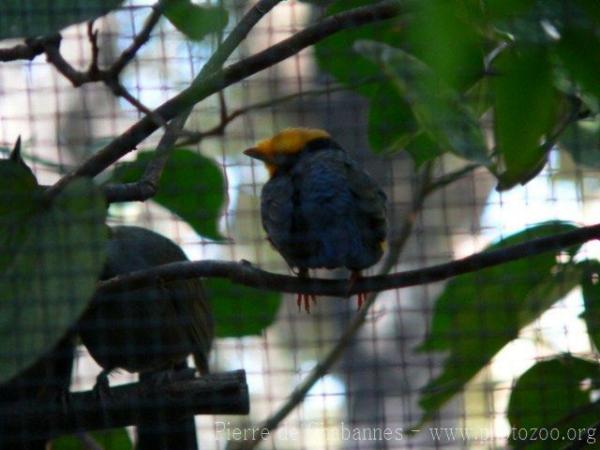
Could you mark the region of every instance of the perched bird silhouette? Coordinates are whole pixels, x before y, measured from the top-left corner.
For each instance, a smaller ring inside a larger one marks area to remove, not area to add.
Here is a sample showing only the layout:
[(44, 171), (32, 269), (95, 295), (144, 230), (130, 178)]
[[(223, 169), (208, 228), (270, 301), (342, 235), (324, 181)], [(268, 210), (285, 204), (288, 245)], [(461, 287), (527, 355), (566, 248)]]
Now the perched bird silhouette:
[[(105, 392), (108, 387), (108, 375), (113, 369), (121, 368), (131, 372), (142, 372), (169, 369), (184, 360), (189, 354), (193, 354), (196, 367), (203, 374), (208, 373), (208, 356), (214, 334), (212, 311), (199, 279), (188, 279), (165, 282), (152, 286), (121, 292), (97, 293), (79, 322), (77, 330), (93, 358), (105, 370), (98, 376), (97, 389)], [(165, 237), (144, 228), (128, 226), (119, 226), (111, 229), (111, 237), (108, 244), (107, 260), (102, 276), (102, 280), (134, 271), (148, 269), (162, 264), (188, 260), (182, 250), (174, 243)]]
[[(361, 276), (361, 270), (372, 266), (381, 258), (386, 234), (386, 196), (378, 185), (325, 130), (292, 127), (282, 131), (271, 138), (260, 141), (254, 147), (244, 151), (246, 155), (261, 161), (266, 165), (270, 178), (263, 188), (261, 196), (261, 209), (262, 223), (270, 241), (291, 267), (297, 268), (299, 277), (308, 277), (308, 269), (346, 267), (352, 272), (351, 279), (355, 280)], [(299, 309), (304, 302), (305, 311), (310, 312), (310, 299), (314, 300), (314, 296), (299, 294), (297, 300)], [(359, 309), (364, 301), (365, 293), (358, 295)]]

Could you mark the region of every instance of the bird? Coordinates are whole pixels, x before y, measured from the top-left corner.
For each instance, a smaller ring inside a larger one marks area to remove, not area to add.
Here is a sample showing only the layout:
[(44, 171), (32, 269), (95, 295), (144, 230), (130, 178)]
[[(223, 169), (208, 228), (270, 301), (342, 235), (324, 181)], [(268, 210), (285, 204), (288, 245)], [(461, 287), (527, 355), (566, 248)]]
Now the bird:
[[(214, 334), (214, 328), (212, 311), (199, 278), (156, 283), (155, 285), (119, 292), (96, 292), (76, 327), (79, 336), (93, 358), (104, 370), (97, 377), (96, 389), (99, 394), (106, 394), (109, 388), (108, 376), (114, 369), (123, 369), (129, 372), (151, 372), (172, 369), (192, 354), (198, 371), (202, 374), (209, 373), (208, 358)], [(133, 226), (119, 226), (111, 228), (105, 265), (101, 276), (103, 280), (135, 271), (150, 269), (163, 264), (188, 260), (181, 248), (166, 237), (145, 228)]]
[[(265, 164), (269, 177), (261, 192), (261, 221), (269, 241), (292, 269), (296, 269), (298, 277), (307, 278), (309, 269), (325, 268), (330, 269), (345, 267), (351, 271), (350, 281), (354, 282), (361, 277), (361, 271), (377, 263), (383, 255), (387, 229), (387, 200), (386, 195), (376, 181), (362, 169), (344, 148), (335, 141), (326, 130), (312, 128), (288, 128), (244, 151), (245, 155), (261, 161)], [(315, 296), (298, 294), (297, 301), (298, 307), (310, 312), (310, 301), (315, 301)], [(366, 297), (364, 293), (358, 293), (358, 308), (362, 307)]]

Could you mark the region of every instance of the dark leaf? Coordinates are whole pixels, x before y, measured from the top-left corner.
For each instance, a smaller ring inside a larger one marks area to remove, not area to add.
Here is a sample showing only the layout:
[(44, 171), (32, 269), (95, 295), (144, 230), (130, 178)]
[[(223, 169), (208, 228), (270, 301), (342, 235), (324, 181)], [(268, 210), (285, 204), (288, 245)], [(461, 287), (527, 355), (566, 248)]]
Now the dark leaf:
[[(10, 260), (4, 262), (5, 267), (0, 276), (0, 291), (4, 296), (0, 305), (0, 383), (26, 368), (54, 346), (81, 314), (92, 296), (104, 261), (107, 232), (105, 225), (106, 205), (100, 192), (89, 179), (78, 179), (69, 185), (56, 197), (51, 205), (38, 204), (36, 210), (30, 212), (27, 222), (18, 217), (15, 224), (3, 223), (3, 228), (15, 225), (22, 227), (24, 231), (18, 246), (12, 245), (10, 249)], [(1, 254), (7, 254), (6, 242), (2, 242)]]
[(597, 32), (578, 27), (569, 27), (562, 31), (560, 40), (556, 46), (557, 53), (570, 76), (588, 93), (600, 100), (600, 75), (599, 71), (600, 65), (600, 37)]
[(576, 0), (576, 2), (587, 14), (590, 17), (597, 23), (600, 23), (600, 3), (596, 0)]
[[(331, 74), (339, 81), (353, 86), (362, 82), (370, 81), (370, 83), (355, 87), (356, 91), (368, 96), (374, 95), (377, 89), (377, 81), (381, 81), (383, 76), (380, 66), (357, 52), (351, 44), (357, 40), (366, 39), (386, 42), (392, 45), (401, 41), (399, 37), (403, 29), (396, 18), (385, 21), (370, 25), (352, 28), (334, 34), (315, 45), (315, 54), (320, 67)], [(333, 15), (354, 8), (372, 4), (371, 0), (336, 0), (327, 10), (327, 15)]]
[(379, 86), (370, 102), (369, 108), (368, 129), (369, 142), (373, 151), (379, 153), (401, 150), (413, 137), (418, 128), (410, 107), (399, 94), (396, 88), (388, 83)]
[[(508, 416), (512, 431), (508, 437), (512, 448), (524, 448), (538, 450), (565, 449), (565, 441), (572, 441), (576, 438), (585, 441), (591, 438), (589, 434), (593, 429), (593, 425), (599, 418), (598, 411), (592, 408), (590, 396), (592, 383), (586, 381), (597, 379), (600, 372), (600, 367), (597, 363), (585, 360), (567, 354), (555, 358), (537, 363), (520, 377), (512, 390), (508, 407)], [(553, 432), (553, 436), (546, 436), (540, 433)], [(592, 436), (593, 440), (587, 443), (592, 444), (597, 440)], [(537, 430), (534, 437), (533, 430)]]
[(228, 23), (228, 14), (226, 10), (220, 7), (214, 6), (201, 6), (193, 3), (189, 0), (170, 0), (165, 3), (164, 14), (173, 25), (181, 32), (191, 39), (197, 41), (201, 40), (211, 33), (222, 31)]
[(560, 148), (570, 153), (576, 163), (596, 168), (600, 168), (600, 120), (596, 119), (591, 119), (587, 120), (581, 120), (572, 124), (562, 133), (559, 143)]
[(418, 8), (411, 12), (413, 16), (410, 22), (408, 36), (411, 53), (426, 63), (441, 80), (461, 93), (484, 74), (484, 44), (480, 35), (476, 30), (473, 21), (468, 17), (458, 17), (462, 13), (461, 2), (454, 0), (429, 0), (418, 3)]
[(70, 25), (83, 22), (97, 18), (120, 6), (123, 0), (56, 0), (51, 2), (35, 0), (0, 0), (0, 39), (23, 37), (34, 37), (51, 35)]
[[(456, 277), (450, 281), (436, 303), (430, 332), (419, 348), (420, 351), (449, 351), (441, 374), (427, 384), (421, 396), (420, 404), (424, 411), (424, 420), (428, 420), (443, 404), (460, 391), (467, 382), (488, 363), (502, 347), (517, 337), (520, 329), (537, 317), (579, 283), (580, 273), (573, 264), (557, 265), (555, 253), (550, 252)], [(554, 221), (540, 224), (509, 237), (489, 247), (490, 250), (509, 246), (532, 239), (575, 229), (574, 225), (563, 222)], [(577, 248), (570, 248), (569, 253), (573, 255)]]
[(553, 85), (552, 72), (548, 53), (544, 47), (530, 47), (526, 49), (505, 51), (495, 59), (494, 68), (496, 75), (491, 79), (494, 92), (495, 120), (495, 138), (497, 150), (504, 161), (505, 171), (500, 174), (498, 190), (508, 189), (520, 183), (525, 183), (545, 162), (548, 149), (540, 145), (542, 140), (553, 127), (553, 121), (557, 116), (559, 97)]
[(435, 141), (431, 139), (427, 133), (420, 133), (406, 145), (405, 149), (412, 157), (416, 167), (420, 167), (425, 163), (434, 159), (445, 152), (439, 147)]
[(93, 439), (97, 445), (101, 448), (109, 450), (129, 450), (133, 449), (133, 445), (126, 430), (126, 428), (117, 429), (102, 431), (89, 432), (86, 436), (82, 434), (78, 435), (70, 435), (60, 437), (52, 441), (52, 450), (83, 450), (93, 448), (86, 442), (81, 441), (86, 437)]
[(356, 48), (364, 55), (377, 62), (382, 66), (399, 95), (411, 106), (413, 114), (418, 124), (441, 149), (452, 152), (466, 159), (485, 164), (489, 161), (482, 131), (477, 119), (460, 94), (446, 85), (421, 61), (402, 50), (372, 41), (362, 41), (355, 44)]
[[(226, 203), (225, 179), (221, 170), (214, 161), (190, 150), (176, 149), (172, 154), (164, 169), (159, 185), (158, 193), (153, 197), (154, 201), (176, 214), (192, 226), (197, 233), (209, 239), (218, 240), (223, 239), (218, 230), (218, 222), (223, 209)], [(112, 181), (122, 183), (139, 181), (147, 165), (153, 156), (153, 152), (143, 152), (138, 154), (136, 162), (123, 164), (115, 169)]]
[(260, 335), (264, 329), (273, 323), (281, 302), (281, 294), (277, 293), (250, 288), (232, 283), (226, 280), (213, 278), (205, 280), (205, 288), (208, 296), (211, 300), (215, 321), (216, 337), (238, 337), (252, 335)]
[(586, 260), (579, 264), (583, 268), (582, 281), (582, 291), (585, 309), (581, 317), (585, 320), (590, 338), (596, 347), (596, 351), (600, 351), (600, 262), (593, 260)]
[(521, 15), (531, 8), (535, 2), (535, 0), (484, 0), (483, 4), (484, 12), (493, 19), (497, 19), (514, 16)]

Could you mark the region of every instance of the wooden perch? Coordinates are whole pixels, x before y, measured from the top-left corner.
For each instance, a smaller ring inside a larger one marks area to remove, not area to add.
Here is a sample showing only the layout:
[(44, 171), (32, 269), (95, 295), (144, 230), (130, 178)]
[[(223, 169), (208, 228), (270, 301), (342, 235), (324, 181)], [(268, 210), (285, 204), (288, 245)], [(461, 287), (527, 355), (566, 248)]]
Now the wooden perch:
[(64, 434), (135, 425), (147, 414), (152, 413), (157, 407), (166, 408), (182, 417), (201, 414), (221, 414), (244, 415), (249, 413), (249, 398), (245, 370), (240, 370), (207, 375), (199, 378), (162, 384), (152, 383), (132, 383), (111, 388), (110, 395), (102, 398), (94, 391), (71, 393), (67, 399), (58, 398), (51, 401), (22, 402), (2, 405), (0, 412), (0, 434), (4, 436), (25, 436), (27, 440), (34, 439), (49, 439)]

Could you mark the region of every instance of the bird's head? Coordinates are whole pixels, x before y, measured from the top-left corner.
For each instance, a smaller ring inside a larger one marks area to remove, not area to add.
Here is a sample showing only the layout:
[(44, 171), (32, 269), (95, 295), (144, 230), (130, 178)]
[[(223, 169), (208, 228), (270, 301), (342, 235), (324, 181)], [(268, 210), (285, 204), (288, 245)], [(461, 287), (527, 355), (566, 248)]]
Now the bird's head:
[(302, 128), (290, 128), (282, 131), (270, 138), (259, 141), (256, 146), (244, 151), (246, 155), (262, 161), (265, 165), (271, 177), (275, 174), (279, 168), (290, 164), (291, 161), (295, 160), (299, 153), (306, 148), (309, 143), (316, 140), (326, 139), (329, 140), (331, 136), (325, 131), (320, 129)]

